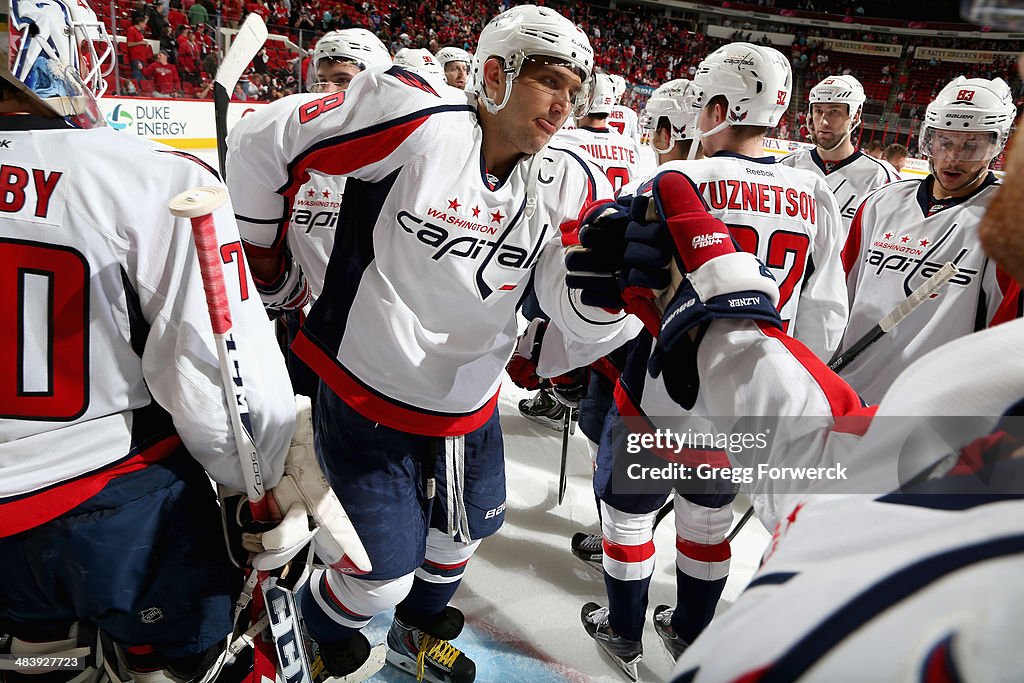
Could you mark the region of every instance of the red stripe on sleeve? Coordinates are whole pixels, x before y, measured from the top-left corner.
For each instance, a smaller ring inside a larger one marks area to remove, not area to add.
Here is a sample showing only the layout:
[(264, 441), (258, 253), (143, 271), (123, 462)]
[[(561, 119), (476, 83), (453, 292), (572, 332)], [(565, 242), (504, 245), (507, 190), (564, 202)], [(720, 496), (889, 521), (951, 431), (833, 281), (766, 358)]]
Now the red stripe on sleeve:
[(758, 326), (764, 334), (781, 342), (795, 359), (803, 366), (822, 390), (829, 403), (829, 407), (833, 417), (838, 417), (862, 411), (862, 402), (856, 392), (803, 344), (774, 327), (758, 321)]
[(428, 114), (374, 133), (325, 146), (303, 156), (292, 169), (290, 183), (281, 194), (292, 197), (310, 178), (308, 171), (312, 168), (327, 174), (346, 176), (358, 169), (380, 161), (389, 155), (430, 118)]
[(1002, 294), (1002, 299), (989, 324), (990, 327), (1015, 319), (1021, 316), (1024, 311), (1024, 300), (1019, 283), (1011, 276), (997, 266), (996, 273), (997, 283)]

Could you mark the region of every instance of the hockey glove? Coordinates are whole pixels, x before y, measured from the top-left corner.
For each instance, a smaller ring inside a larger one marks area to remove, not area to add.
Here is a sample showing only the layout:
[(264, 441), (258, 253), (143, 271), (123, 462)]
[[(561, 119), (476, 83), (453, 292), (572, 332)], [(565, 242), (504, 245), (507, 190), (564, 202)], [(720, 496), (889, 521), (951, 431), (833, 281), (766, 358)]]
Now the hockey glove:
[(622, 269), (626, 230), (630, 220), (628, 206), (609, 200), (585, 206), (578, 220), (562, 225), (562, 243), (566, 248), (565, 262), (567, 271), (566, 283), (569, 288), (580, 290), (580, 299), (583, 304), (618, 311), (625, 306), (620, 294), (619, 279)]
[(265, 282), (254, 277), (254, 281), (269, 316), (273, 319), (291, 311), (300, 310), (310, 302), (312, 298), (309, 284), (300, 266), (289, 254), (285, 254), (285, 267), (281, 275), (272, 282)]
[[(739, 250), (726, 225), (711, 215), (691, 180), (681, 173), (670, 171), (658, 175), (653, 182), (652, 197), (661, 230), (635, 230), (629, 234), (626, 249), (629, 270), (626, 291), (630, 304), (627, 311), (639, 304), (656, 307), (662, 314), (657, 333), (658, 340), (647, 368), (654, 377), (666, 370), (665, 385), (673, 399), (685, 407), (692, 406), (696, 391), (695, 358), (697, 341), (690, 332), (719, 318), (756, 319), (781, 328), (781, 322), (775, 307), (779, 298), (778, 287), (769, 270), (754, 256)], [(654, 288), (665, 285), (659, 292)]]
[(518, 339), (516, 349), (506, 367), (506, 371), (513, 382), (518, 387), (529, 390), (537, 390), (546, 384), (545, 380), (537, 375), (537, 364), (539, 360), (542, 342), (548, 323), (539, 317), (530, 322), (527, 328)]
[(588, 386), (589, 374), (588, 368), (578, 368), (562, 375), (550, 378), (553, 396), (561, 403), (572, 408), (577, 408), (580, 402), (586, 395)]

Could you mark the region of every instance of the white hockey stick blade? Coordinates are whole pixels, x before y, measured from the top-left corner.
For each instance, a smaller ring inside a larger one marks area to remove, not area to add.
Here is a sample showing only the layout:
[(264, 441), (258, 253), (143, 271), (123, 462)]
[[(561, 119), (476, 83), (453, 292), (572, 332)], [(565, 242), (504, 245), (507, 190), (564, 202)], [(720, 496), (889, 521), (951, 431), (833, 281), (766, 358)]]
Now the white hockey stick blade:
[(251, 12), (240, 28), (216, 73), (215, 82), (223, 87), (230, 94), (245, 69), (263, 46), (268, 36), (268, 31), (264, 21), (261, 16)]
[(883, 332), (888, 332), (901, 322), (915, 309), (926, 300), (930, 298), (955, 276), (958, 271), (957, 267), (953, 262), (948, 262), (930, 277), (884, 318), (878, 323)]

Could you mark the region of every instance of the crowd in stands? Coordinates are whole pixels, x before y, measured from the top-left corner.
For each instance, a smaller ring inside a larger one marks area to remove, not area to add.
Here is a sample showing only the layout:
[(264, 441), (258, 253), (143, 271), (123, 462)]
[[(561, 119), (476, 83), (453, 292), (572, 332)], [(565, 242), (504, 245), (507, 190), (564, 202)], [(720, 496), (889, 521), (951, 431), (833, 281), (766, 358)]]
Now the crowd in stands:
[[(481, 3), (470, 0), (277, 0), (116, 0), (117, 14), (111, 21), (106, 7), (96, 8), (125, 40), (121, 43), (120, 84), (110, 92), (159, 97), (208, 97), (220, 55), (216, 37), (218, 27), (235, 28), (252, 11), (264, 17), (277, 40), (269, 41), (233, 94), (237, 99), (272, 100), (302, 90), (304, 59), (279, 40), (284, 38), (303, 49), (310, 49), (324, 32), (361, 25), (373, 30), (394, 54), (404, 47), (436, 49), (453, 44), (473, 53), (477, 34), (489, 18), (505, 7), (504, 3)], [(774, 23), (737, 23), (724, 18), (720, 24), (735, 29), (730, 39), (768, 43), (767, 37), (755, 37), (753, 32), (796, 33), (791, 49), (797, 92), (803, 93), (827, 75), (844, 72), (860, 79), (879, 113), (895, 87), (892, 109), (908, 120), (918, 118), (942, 85), (956, 75), (1006, 78), (1024, 101), (1024, 87), (1016, 75), (1015, 58), (1007, 56), (984, 64), (912, 59), (914, 49), (924, 46), (1020, 53), (1021, 41), (971, 41), (934, 37), (916, 38), (911, 42), (896, 34), (815, 27), (795, 27)], [(593, 5), (553, 0), (559, 10), (579, 25), (591, 37), (598, 67), (624, 76), (631, 84), (653, 87), (673, 78), (692, 77), (700, 60), (727, 40), (705, 36), (696, 14), (677, 13), (667, 17), (663, 7), (623, 6), (614, 10)], [(819, 41), (824, 38), (904, 45), (902, 58), (831, 51)], [(787, 115), (776, 132), (782, 138), (806, 139), (806, 126), (801, 112), (793, 122)], [(815, 10), (815, 0), (792, 2), (761, 0), (761, 5)], [(623, 102), (640, 110), (650, 89), (629, 90)], [(865, 4), (849, 0), (842, 5), (852, 11)], [(159, 41), (159, 50), (154, 50), (149, 41)]]

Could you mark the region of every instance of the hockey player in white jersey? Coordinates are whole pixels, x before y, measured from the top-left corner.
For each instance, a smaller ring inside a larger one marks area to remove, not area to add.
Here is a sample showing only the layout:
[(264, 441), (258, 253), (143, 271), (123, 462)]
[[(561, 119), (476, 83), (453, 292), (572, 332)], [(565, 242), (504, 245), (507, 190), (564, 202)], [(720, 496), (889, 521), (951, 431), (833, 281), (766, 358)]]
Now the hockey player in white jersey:
[[(387, 639), (389, 662), (444, 683), (474, 680), (474, 663), (450, 643), (463, 627), (462, 613), (448, 604), (479, 541), (499, 529), (504, 513), (504, 465), (496, 404), (501, 374), (516, 341), (516, 308), (530, 279), (552, 324), (572, 339), (617, 347), (637, 330), (635, 319), (582, 304), (566, 290), (559, 227), (573, 225), (586, 203), (611, 194), (610, 185), (573, 151), (546, 145), (570, 112), (582, 113), (587, 107), (594, 56), (584, 33), (552, 9), (522, 4), (494, 18), (481, 32), (475, 70), (476, 96), (443, 86), (402, 67), (368, 69), (344, 94), (295, 96), (274, 102), (242, 120), (229, 136), (228, 177), (238, 214), (255, 223), (283, 221), (296, 192), (311, 172), (348, 176), (342, 232), (329, 263), (324, 294), (316, 302), (292, 349), (319, 374), (317, 449), (332, 487), (346, 506), (373, 564), (373, 572), (356, 576), (331, 570), (315, 572), (300, 598), (304, 621), (334, 675), (344, 675), (368, 644), (360, 631), (376, 613), (398, 606)], [(253, 271), (278, 267), (254, 249)], [(252, 246), (273, 250), (277, 245), (270, 240)]]
[(859, 205), (873, 189), (901, 178), (878, 160), (855, 149), (852, 138), (855, 130), (860, 124), (866, 97), (861, 83), (852, 75), (837, 75), (827, 77), (810, 90), (808, 117), (809, 126), (815, 146), (797, 151), (782, 158), (778, 163), (815, 172), (823, 176), (838, 200), (843, 219), (844, 239)]
[[(12, 635), (4, 655), (80, 656), (96, 674), (96, 630), (102, 631), (120, 647), (121, 674), (139, 680), (198, 680), (214, 662), (233, 628), (232, 611), (241, 575), (228, 561), (217, 504), (208, 477), (237, 490), (245, 490), (241, 461), (232, 431), (218, 357), (189, 220), (172, 217), (166, 205), (173, 196), (197, 186), (220, 183), (205, 163), (171, 148), (106, 128), (96, 102), (116, 54), (111, 37), (84, 2), (0, 0), (0, 14), (7, 18), (0, 44), (5, 59), (0, 64), (0, 116), (4, 150), (0, 245), (3, 331), (0, 411), (0, 631)], [(283, 361), (249, 276), (230, 204), (213, 213), (231, 311), (238, 360), (266, 490), (280, 481), (295, 422), (295, 407)]]
[(463, 49), (456, 47), (443, 47), (435, 55), (436, 60), (442, 67), (446, 81), (450, 86), (465, 90), (470, 83), (470, 74), (472, 63), (472, 56)]
[[(577, 119), (575, 128), (569, 129), (562, 128), (551, 141), (553, 147), (563, 146), (569, 149), (580, 151), (604, 173), (616, 193), (638, 175), (640, 153), (635, 141), (622, 135), (608, 126), (608, 117), (615, 99), (614, 81), (607, 74), (597, 74), (594, 78), (594, 89), (592, 103), (587, 113)], [(540, 389), (534, 396), (519, 402), (519, 410), (524, 417), (557, 430), (563, 430), (564, 412), (568, 409), (564, 402), (555, 397), (554, 388), (546, 387)], [(531, 293), (523, 303), (522, 312), (530, 320), (545, 316), (537, 304), (535, 296)]]
[[(664, 368), (680, 364), (694, 369), (700, 387), (676, 386), (673, 394), (693, 396), (693, 405), (710, 415), (772, 418), (785, 415), (826, 418), (808, 431), (799, 451), (770, 456), (807, 464), (846, 464), (856, 483), (844, 489), (808, 480), (777, 499), (777, 508), (761, 518), (774, 530), (772, 543), (747, 591), (681, 655), (674, 682), (891, 680), (953, 680), (1015, 680), (1020, 670), (1018, 615), (1010, 606), (1019, 603), (1024, 539), (1020, 535), (1021, 467), (1024, 463), (1024, 366), (1017, 351), (1024, 339), (1024, 322), (1018, 320), (951, 342), (908, 367), (877, 409), (862, 410), (857, 395), (797, 342), (781, 334), (756, 308), (730, 305), (754, 295), (777, 296), (777, 286), (764, 278), (758, 263), (741, 263), (731, 243), (695, 239), (698, 235), (728, 230), (706, 213), (698, 198), (678, 184), (659, 206), (658, 241), (646, 230), (628, 228), (622, 252), (645, 254), (622, 281), (623, 291), (651, 286), (652, 272), (670, 262), (681, 275), (659, 296), (657, 353)], [(1017, 218), (1022, 187), (1015, 182), (1011, 194), (999, 193), (983, 223), (984, 243), (1013, 278), (1024, 279), (1024, 233)], [(767, 477), (752, 480), (754, 490), (767, 484)], [(1024, 163), (1010, 155), (1011, 170)], [(668, 259), (651, 258), (652, 247)]]
[(901, 369), (928, 352), (958, 337), (1021, 316), (1021, 287), (998, 268), (981, 249), (977, 234), (978, 224), (999, 183), (988, 167), (1006, 143), (1016, 111), (1009, 88), (1002, 80), (956, 78), (948, 84), (927, 107), (920, 135), (920, 150), (929, 160), (931, 172), (925, 179), (901, 181), (881, 188), (858, 209), (843, 255), (850, 290), (851, 318), (840, 350), (847, 350), (904, 298), (946, 262), (953, 262), (960, 270), (943, 290), (920, 306), (912, 315), (845, 367), (841, 374), (869, 403), (879, 402)]
[(613, 81), (614, 93), (614, 101), (608, 116), (608, 126), (625, 136), (635, 141), (638, 146), (640, 143), (640, 128), (636, 112), (627, 106), (620, 104), (621, 97), (625, 93), (627, 85), (625, 79), (620, 75), (614, 74), (609, 76)]
[[(345, 184), (345, 178), (311, 173), (308, 181), (297, 194), (289, 220), (283, 224), (259, 224), (243, 221), (238, 225), (246, 242), (275, 241), (284, 238), (287, 248), (276, 252), (281, 273), (300, 270), (307, 287), (293, 292), (293, 299), (316, 299), (322, 290), (326, 268), (337, 230)], [(367, 68), (391, 63), (391, 57), (383, 43), (367, 29), (351, 28), (327, 33), (317, 41), (308, 69), (307, 84), (309, 92), (327, 94), (345, 91), (354, 77)], [(269, 297), (266, 303), (272, 313), (280, 313), (282, 308), (297, 309), (295, 301), (281, 302)], [(273, 286), (273, 282), (265, 283), (257, 279), (257, 286), (261, 292)]]
[(609, 117), (614, 105), (614, 83), (611, 77), (605, 74), (595, 75), (593, 103), (587, 113), (577, 119), (576, 129), (560, 131), (552, 141), (553, 146), (562, 144), (584, 150), (603, 171), (616, 192), (638, 176), (639, 164), (639, 150), (635, 139), (623, 135), (609, 125)]
[[(689, 89), (689, 111), (696, 119), (696, 132), (706, 158), (694, 161), (674, 161), (663, 164), (654, 178), (628, 190), (641, 207), (659, 182), (684, 183), (702, 196), (713, 215), (728, 224), (740, 248), (765, 260), (780, 284), (775, 304), (792, 335), (806, 338), (817, 354), (827, 358), (837, 345), (846, 321), (846, 297), (837, 236), (841, 228), (836, 200), (822, 179), (810, 172), (781, 166), (762, 154), (765, 132), (776, 125), (788, 106), (792, 77), (788, 60), (776, 49), (735, 42), (716, 51), (702, 62)], [(615, 394), (615, 406), (602, 434), (594, 488), (602, 502), (604, 566), (609, 606), (587, 603), (582, 614), (585, 628), (633, 679), (643, 650), (641, 640), (647, 604), (647, 587), (654, 569), (653, 527), (656, 511), (664, 504), (667, 494), (617, 491), (611, 477), (620, 457), (611, 446), (617, 417), (684, 415), (665, 385), (674, 380), (647, 369), (653, 339), (644, 331), (632, 345)], [(736, 491), (727, 484), (699, 493), (677, 490), (674, 501), (677, 533), (677, 606), (659, 606), (655, 612), (655, 627), (674, 657), (710, 622), (729, 573), (730, 548), (725, 536), (732, 518), (731, 503)], [(729, 236), (715, 233), (696, 238), (715, 245)], [(686, 371), (685, 366), (664, 369), (670, 376)], [(615, 297), (603, 303), (613, 308)]]

